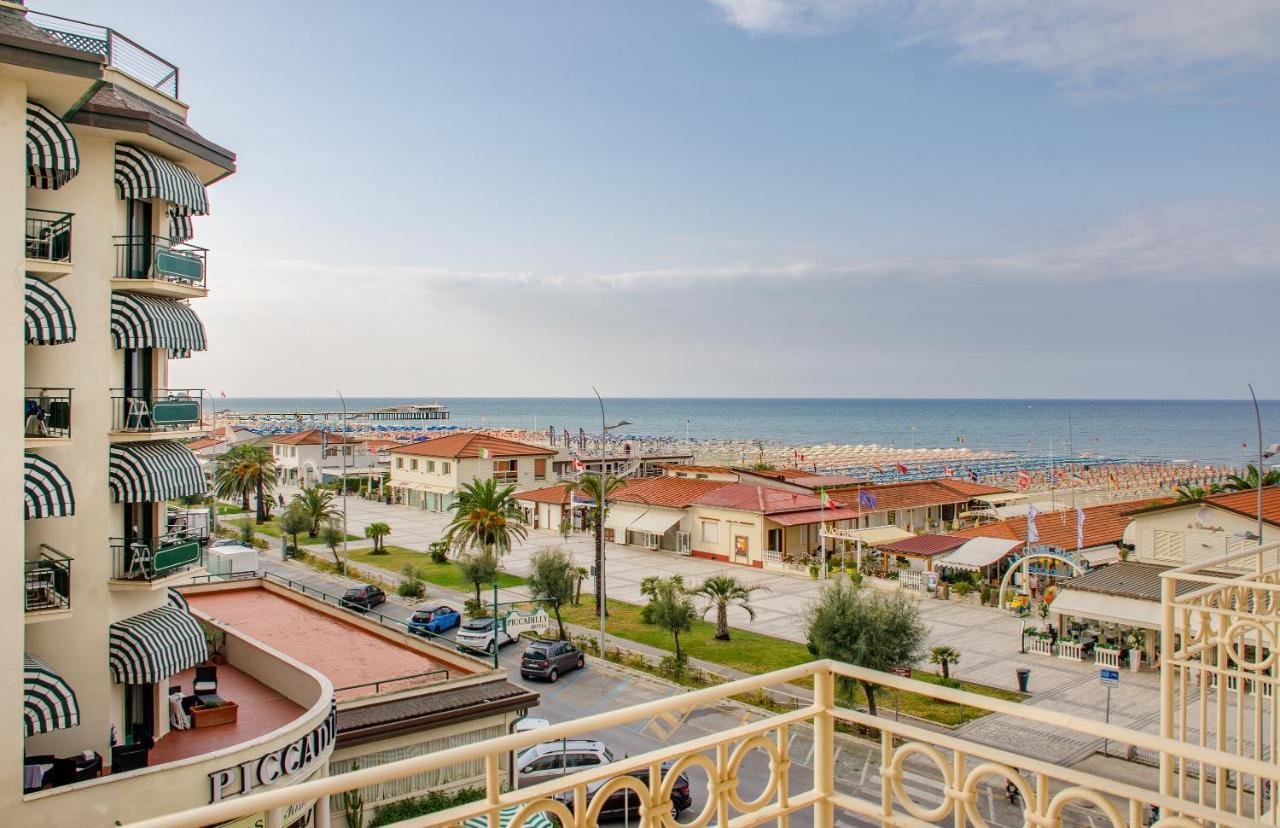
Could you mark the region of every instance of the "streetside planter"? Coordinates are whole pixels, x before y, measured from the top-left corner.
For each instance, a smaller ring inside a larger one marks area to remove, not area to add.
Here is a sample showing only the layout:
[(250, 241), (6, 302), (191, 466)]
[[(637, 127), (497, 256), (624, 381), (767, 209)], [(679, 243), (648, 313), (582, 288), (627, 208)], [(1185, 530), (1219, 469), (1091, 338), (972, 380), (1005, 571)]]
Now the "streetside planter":
[(1057, 657), (1064, 659), (1078, 661), (1083, 661), (1083, 646), (1079, 641), (1059, 640), (1057, 647)]
[(1137, 648), (1128, 650), (1129, 658), (1129, 667), (1132, 672), (1138, 672), (1141, 668), (1143, 654), (1143, 650)]
[(1121, 660), (1121, 650), (1114, 648), (1096, 646), (1094, 651), (1095, 659), (1095, 664), (1101, 667), (1106, 667), (1114, 669), (1119, 669)]
[(1028, 643), (1028, 651), (1032, 653), (1047, 656), (1054, 656), (1052, 640), (1048, 636), (1030, 635)]
[(238, 704), (230, 701), (224, 701), (213, 705), (200, 705), (192, 707), (190, 711), (193, 721), (194, 727), (201, 728), (233, 723), (238, 720)]

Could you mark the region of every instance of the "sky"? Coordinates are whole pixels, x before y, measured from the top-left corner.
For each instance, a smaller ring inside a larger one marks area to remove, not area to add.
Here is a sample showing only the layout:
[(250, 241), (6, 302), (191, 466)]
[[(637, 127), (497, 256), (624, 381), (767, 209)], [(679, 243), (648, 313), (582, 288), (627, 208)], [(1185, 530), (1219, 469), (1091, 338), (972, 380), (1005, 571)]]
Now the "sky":
[(178, 64), (193, 127), (238, 154), (238, 173), (210, 188), (211, 216), (196, 219), (196, 243), (209, 248), (209, 297), (195, 303), (207, 326), (211, 350), (174, 365), (170, 382), (240, 396), (519, 396), (657, 396), (1239, 398), (1251, 380), (1263, 397), (1280, 397), (1274, 334), (1280, 301), (1280, 5), (1270, 0), (1055, 0), (651, 0), (620, 2), (159, 3), (50, 0), (41, 10), (108, 24)]

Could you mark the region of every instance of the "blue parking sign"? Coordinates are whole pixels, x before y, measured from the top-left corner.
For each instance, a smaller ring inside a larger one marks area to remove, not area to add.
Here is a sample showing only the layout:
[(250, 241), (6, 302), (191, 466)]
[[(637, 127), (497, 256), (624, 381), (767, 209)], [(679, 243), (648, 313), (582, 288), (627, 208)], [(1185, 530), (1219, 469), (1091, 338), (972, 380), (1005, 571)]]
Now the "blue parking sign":
[(1099, 678), (1102, 685), (1109, 687), (1118, 687), (1120, 678), (1120, 672), (1118, 669), (1106, 668), (1099, 668)]

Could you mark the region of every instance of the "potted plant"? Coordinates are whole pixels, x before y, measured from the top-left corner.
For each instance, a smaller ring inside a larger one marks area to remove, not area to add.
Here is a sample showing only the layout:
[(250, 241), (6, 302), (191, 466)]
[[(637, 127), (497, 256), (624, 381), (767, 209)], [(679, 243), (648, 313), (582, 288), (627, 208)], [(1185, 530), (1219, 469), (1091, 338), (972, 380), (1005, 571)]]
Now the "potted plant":
[(808, 571), (812, 580), (817, 580), (819, 576), (819, 565), (815, 560), (811, 560), (808, 564)]
[(222, 700), (195, 705), (190, 708), (194, 728), (208, 727), (237, 722), (238, 716), (238, 705), (234, 702)]
[(1143, 630), (1133, 629), (1126, 634), (1125, 639), (1128, 646), (1129, 664), (1131, 671), (1136, 672), (1140, 670), (1143, 653), (1142, 647), (1145, 643), (1145, 633)]

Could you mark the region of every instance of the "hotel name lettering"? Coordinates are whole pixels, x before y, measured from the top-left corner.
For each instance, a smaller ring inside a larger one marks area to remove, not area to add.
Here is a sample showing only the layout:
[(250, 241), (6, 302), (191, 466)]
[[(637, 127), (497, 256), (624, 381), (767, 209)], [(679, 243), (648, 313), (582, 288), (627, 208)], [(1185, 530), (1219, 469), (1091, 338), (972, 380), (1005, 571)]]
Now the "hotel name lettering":
[(255, 788), (273, 785), (283, 778), (303, 773), (324, 757), (333, 743), (336, 732), (336, 704), (331, 706), (329, 716), (313, 730), (300, 738), (274, 751), (234, 767), (221, 770), (209, 774), (211, 795), (210, 802), (217, 803), (230, 796), (251, 793)]

